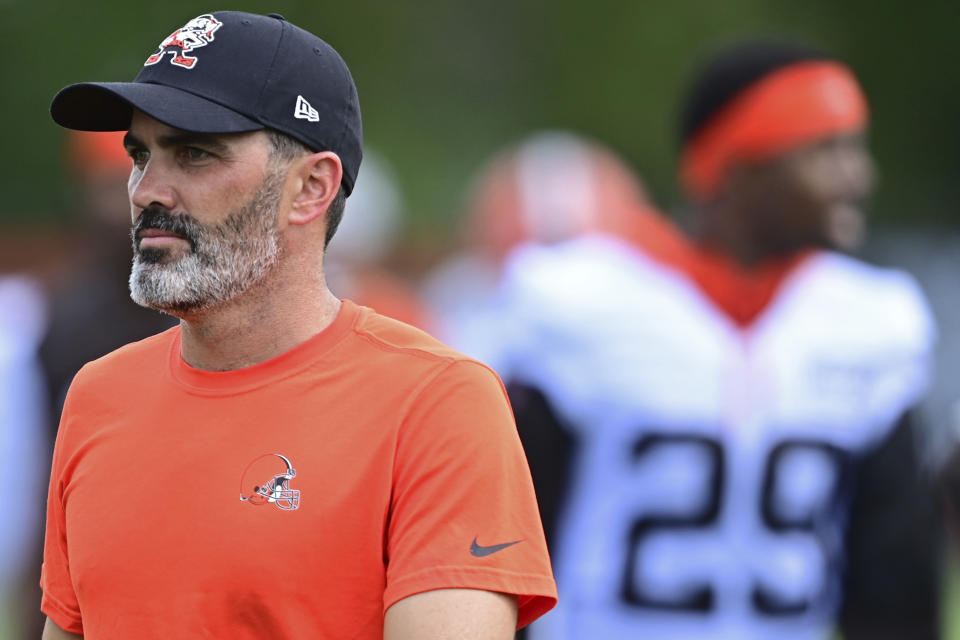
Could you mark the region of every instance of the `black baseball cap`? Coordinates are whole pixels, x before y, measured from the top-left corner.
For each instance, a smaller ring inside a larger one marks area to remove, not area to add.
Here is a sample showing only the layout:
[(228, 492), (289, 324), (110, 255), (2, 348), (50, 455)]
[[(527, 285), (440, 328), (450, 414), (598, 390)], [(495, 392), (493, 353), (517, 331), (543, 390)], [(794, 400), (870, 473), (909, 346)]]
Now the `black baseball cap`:
[(357, 90), (345, 62), (331, 46), (316, 36), (286, 21), (280, 14), (258, 15), (231, 10), (199, 15), (164, 39), (147, 59), (133, 82), (91, 82), (69, 85), (55, 96), (51, 105), (52, 119), (65, 128), (92, 131), (125, 131), (129, 128), (134, 108), (170, 126), (187, 131), (207, 133), (242, 132), (270, 128), (286, 133), (315, 151), (332, 151), (340, 157), (344, 172), (342, 186), (348, 196), (353, 189), (362, 156), (362, 128)]

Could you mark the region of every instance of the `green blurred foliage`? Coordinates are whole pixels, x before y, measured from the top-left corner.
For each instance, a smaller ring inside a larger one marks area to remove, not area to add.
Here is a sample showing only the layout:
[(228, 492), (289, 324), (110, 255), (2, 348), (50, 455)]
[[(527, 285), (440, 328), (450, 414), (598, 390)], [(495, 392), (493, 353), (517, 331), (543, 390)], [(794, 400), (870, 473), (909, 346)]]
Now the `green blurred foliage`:
[[(503, 0), (474, 1), (456, 0), (317, 2), (236, 1), (230, 8), (261, 12), (276, 11), (325, 38), (341, 52), (354, 73), (361, 97), (366, 141), (394, 164), (418, 235), (442, 234), (452, 227), (470, 176), (493, 151), (527, 132), (545, 128), (570, 128), (604, 142), (624, 156), (644, 177), (658, 202), (669, 210), (677, 204), (674, 177), (676, 108), (691, 69), (715, 46), (746, 35), (779, 34), (818, 43), (853, 65), (871, 98), (874, 122), (872, 141), (883, 182), (873, 209), (880, 221), (957, 223), (960, 87), (947, 49), (955, 34), (960, 10), (953, 2), (892, 3), (861, 0), (745, 0), (664, 2)], [(61, 86), (77, 81), (133, 79), (141, 62), (164, 36), (198, 13), (223, 8), (176, 0), (148, 3), (102, 1), (94, 5), (63, 0), (0, 0), (0, 79), (3, 87), (2, 168), (3, 201), (0, 223), (60, 221), (71, 208), (61, 160), (62, 133), (48, 117), (49, 100)]]

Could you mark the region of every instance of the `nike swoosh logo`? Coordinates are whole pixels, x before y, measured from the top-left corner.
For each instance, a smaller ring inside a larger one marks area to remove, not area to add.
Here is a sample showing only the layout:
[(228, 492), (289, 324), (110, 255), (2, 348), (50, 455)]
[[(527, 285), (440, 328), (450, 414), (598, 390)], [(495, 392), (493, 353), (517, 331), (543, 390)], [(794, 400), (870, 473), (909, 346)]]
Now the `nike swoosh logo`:
[(482, 546), (478, 544), (476, 536), (471, 544), (470, 551), (471, 555), (478, 557), (484, 557), (500, 551), (523, 541), (521, 540), (487, 546)]

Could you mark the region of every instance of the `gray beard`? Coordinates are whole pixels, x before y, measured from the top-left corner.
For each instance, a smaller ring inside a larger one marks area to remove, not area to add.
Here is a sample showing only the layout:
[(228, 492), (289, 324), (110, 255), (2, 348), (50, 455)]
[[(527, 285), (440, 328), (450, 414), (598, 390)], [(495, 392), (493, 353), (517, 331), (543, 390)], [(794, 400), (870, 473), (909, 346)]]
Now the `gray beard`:
[(188, 254), (172, 258), (163, 250), (140, 250), (134, 240), (134, 258), (129, 284), (132, 299), (138, 304), (178, 316), (211, 308), (236, 298), (264, 279), (277, 264), (281, 253), (280, 237), (276, 225), (276, 214), (281, 197), (282, 175), (277, 171), (271, 171), (249, 202), (239, 210), (230, 213), (220, 224), (209, 226), (200, 223), (187, 213), (172, 214), (155, 211), (155, 215), (175, 219), (178, 230), (186, 234), (192, 246)]

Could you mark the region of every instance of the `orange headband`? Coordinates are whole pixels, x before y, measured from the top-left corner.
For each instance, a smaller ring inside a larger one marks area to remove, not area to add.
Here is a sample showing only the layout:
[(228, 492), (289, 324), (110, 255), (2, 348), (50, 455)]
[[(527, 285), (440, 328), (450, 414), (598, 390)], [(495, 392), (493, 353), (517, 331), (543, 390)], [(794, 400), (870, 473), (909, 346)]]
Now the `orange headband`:
[(769, 158), (816, 139), (838, 133), (858, 131), (866, 125), (868, 111), (865, 98), (851, 71), (836, 62), (814, 61), (794, 64), (771, 74), (746, 90), (718, 113), (684, 148), (681, 163), (681, 179), (684, 186), (695, 195), (707, 198), (716, 191), (729, 167), (739, 159), (760, 160)]

